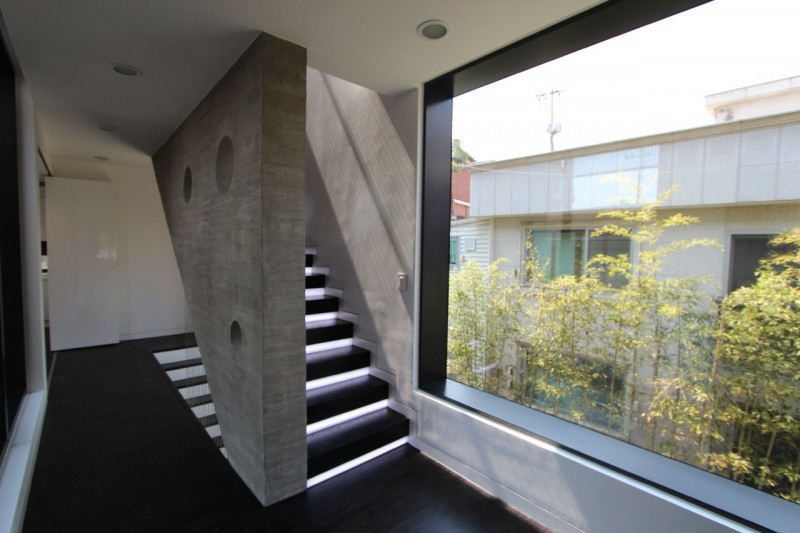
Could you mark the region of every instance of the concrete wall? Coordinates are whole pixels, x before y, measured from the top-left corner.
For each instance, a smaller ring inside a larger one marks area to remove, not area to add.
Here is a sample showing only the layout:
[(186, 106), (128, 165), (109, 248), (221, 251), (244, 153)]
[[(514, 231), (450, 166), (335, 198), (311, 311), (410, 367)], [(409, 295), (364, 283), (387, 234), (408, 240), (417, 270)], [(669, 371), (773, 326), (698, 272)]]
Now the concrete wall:
[[(318, 264), (331, 267), (329, 286), (344, 290), (342, 310), (359, 315), (357, 336), (377, 344), (374, 364), (397, 388), (395, 399), (404, 405), (412, 405), (413, 359), (413, 322), (415, 215), (415, 178), (417, 91), (391, 98), (315, 70), (308, 69), (307, 178), (307, 242), (318, 249)], [(398, 292), (397, 273), (407, 273), (409, 281), (407, 292)]]
[(305, 49), (263, 33), (153, 157), (156, 175), (193, 323), (231, 465), (264, 505), (305, 490), (306, 468), (305, 401), (304, 257)]

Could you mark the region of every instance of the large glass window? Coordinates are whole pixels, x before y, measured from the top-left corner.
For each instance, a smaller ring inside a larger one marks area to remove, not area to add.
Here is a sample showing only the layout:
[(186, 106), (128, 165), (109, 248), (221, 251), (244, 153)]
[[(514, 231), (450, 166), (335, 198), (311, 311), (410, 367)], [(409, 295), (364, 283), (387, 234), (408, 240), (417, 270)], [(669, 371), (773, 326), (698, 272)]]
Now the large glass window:
[[(467, 261), (448, 271), (446, 374), (452, 381), (531, 409), (530, 431), (550, 431), (551, 424), (536, 414), (541, 411), (657, 456), (695, 467), (700, 479), (727, 479), (722, 486), (747, 487), (789, 502), (800, 502), (800, 307), (800, 93), (800, 36), (795, 27), (800, 8), (793, 0), (716, 0), (645, 26), (647, 14), (632, 15), (634, 30), (589, 46), (584, 35), (618, 23), (636, 3), (621, 1), (533, 38), (539, 47), (519, 46), (498, 62), (492, 57), (463, 76), (457, 72), (427, 94), (426, 135), (434, 137), (448, 130), (440, 151), (448, 151), (453, 139), (476, 160), (470, 164), (470, 213), (457, 226), (491, 224), (480, 245), (491, 252), (488, 262)], [(423, 240), (422, 345), (439, 347), (436, 326), (444, 295), (427, 282), (438, 272)], [(430, 228), (450, 217), (434, 213), (436, 187), (426, 183), (447, 164), (432, 159), (436, 142), (427, 140), (423, 235), (432, 243)], [(438, 356), (420, 357), (422, 387), (444, 375)], [(737, 516), (741, 509), (726, 509), (725, 497), (685, 490), (695, 500), (714, 499), (713, 507)], [(539, 55), (550, 46), (557, 51), (529, 61), (532, 68), (509, 72), (509, 56), (521, 65), (529, 63), (520, 49)], [(544, 436), (590, 456), (597, 452), (576, 441), (562, 442), (558, 431)], [(647, 480), (638, 461), (619, 467)], [(614, 466), (626, 462), (613, 454), (598, 459)], [(744, 228), (759, 237), (733, 237)], [(673, 487), (672, 482), (658, 478), (652, 483)]]

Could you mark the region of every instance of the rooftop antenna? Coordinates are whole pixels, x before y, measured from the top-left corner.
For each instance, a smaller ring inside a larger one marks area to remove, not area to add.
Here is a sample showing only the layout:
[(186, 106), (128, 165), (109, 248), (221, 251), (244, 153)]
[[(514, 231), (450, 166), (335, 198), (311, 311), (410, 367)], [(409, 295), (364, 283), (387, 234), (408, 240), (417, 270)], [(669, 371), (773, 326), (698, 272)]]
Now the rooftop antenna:
[(551, 91), (538, 94), (536, 96), (538, 101), (546, 100), (550, 110), (550, 123), (548, 124), (547, 131), (550, 136), (550, 152), (554, 151), (554, 138), (561, 130), (561, 124), (554, 121), (555, 97), (559, 96), (565, 90), (561, 89), (554, 89), (551, 84)]

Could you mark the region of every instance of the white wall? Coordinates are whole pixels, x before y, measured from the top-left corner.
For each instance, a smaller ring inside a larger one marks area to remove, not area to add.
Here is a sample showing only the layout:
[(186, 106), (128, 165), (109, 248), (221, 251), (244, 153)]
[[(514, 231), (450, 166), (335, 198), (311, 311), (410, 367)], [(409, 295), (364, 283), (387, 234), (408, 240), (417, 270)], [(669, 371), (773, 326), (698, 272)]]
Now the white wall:
[(116, 243), (116, 200), (113, 184), (106, 182), (48, 177), (46, 181), (46, 199), (48, 224), (50, 228), (48, 286), (50, 317), (50, 344), (53, 351), (119, 343), (119, 306)]
[(119, 328), (120, 340), (154, 337), (189, 331), (189, 318), (186, 310), (183, 289), (152, 167), (129, 167), (100, 162), (92, 162), (58, 158), (49, 162), (53, 174), (63, 177), (113, 182), (117, 197), (117, 242), (119, 293)]
[[(463, 219), (465, 220), (451, 222), (450, 238), (459, 238), (459, 254), (458, 264), (459, 266), (464, 263), (471, 260), (475, 262), (482, 267), (487, 267), (491, 261), (491, 238), (492, 224), (491, 220), (485, 220)], [(471, 250), (469, 244), (475, 244)]]
[(643, 532), (652, 533), (750, 531), (704, 510), (606, 469), (524, 434), (508, 429), (479, 416), (424, 394), (419, 394), (418, 434), (415, 443), (421, 450), (483, 488), (555, 531), (573, 532), (588, 531), (595, 533)]

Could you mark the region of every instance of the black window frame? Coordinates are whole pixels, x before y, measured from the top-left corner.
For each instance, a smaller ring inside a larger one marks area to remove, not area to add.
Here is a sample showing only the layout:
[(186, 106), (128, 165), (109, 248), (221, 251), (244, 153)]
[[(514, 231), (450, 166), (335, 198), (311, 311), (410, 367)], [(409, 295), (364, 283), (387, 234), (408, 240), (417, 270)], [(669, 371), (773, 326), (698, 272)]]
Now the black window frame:
[(610, 0), (465, 66), (426, 83), (424, 87), (423, 150), (420, 262), (419, 349), (418, 384), (420, 390), (548, 442), (554, 446), (747, 526), (762, 531), (780, 530), (799, 520), (800, 507), (796, 504), (597, 432), (447, 379), (447, 336), (449, 259), (447, 255), (450, 227), (452, 118), (454, 97), (557, 58), (706, 3), (711, 0), (662, 0), (656, 3), (637, 0)]
[(16, 72), (4, 41), (0, 36), (0, 170), (2, 174), (0, 181), (0, 451), (0, 461), (7, 450), (14, 422), (27, 388), (23, 310), (22, 267), (19, 182), (18, 175), (17, 133)]

